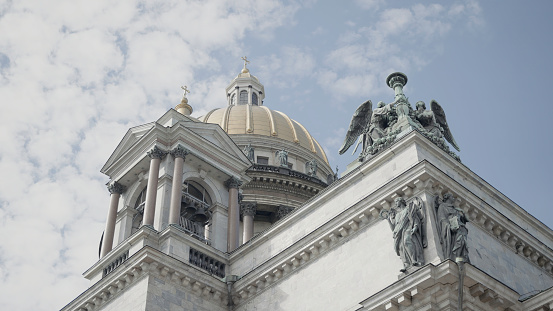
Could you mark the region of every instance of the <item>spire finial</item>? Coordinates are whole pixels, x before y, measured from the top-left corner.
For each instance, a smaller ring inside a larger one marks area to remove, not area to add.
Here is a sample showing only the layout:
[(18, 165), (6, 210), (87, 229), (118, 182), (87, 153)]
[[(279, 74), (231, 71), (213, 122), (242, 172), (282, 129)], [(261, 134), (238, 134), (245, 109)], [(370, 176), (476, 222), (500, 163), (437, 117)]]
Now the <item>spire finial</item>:
[(182, 86), (181, 85), (181, 89), (185, 92), (183, 92), (183, 98), (186, 98), (186, 94), (189, 93), (190, 93), (190, 92), (187, 87), (186, 85)]
[(190, 92), (187, 87), (186, 85), (180, 87), (183, 91), (183, 95), (180, 104), (178, 104), (175, 108), (177, 111), (185, 115), (189, 115), (191, 114), (193, 110), (191, 106), (188, 104), (188, 100), (186, 96)]
[(247, 59), (247, 56), (244, 56), (240, 59), (244, 60), (244, 67), (242, 71), (242, 73), (247, 73), (250, 71), (247, 68), (247, 64), (251, 62)]

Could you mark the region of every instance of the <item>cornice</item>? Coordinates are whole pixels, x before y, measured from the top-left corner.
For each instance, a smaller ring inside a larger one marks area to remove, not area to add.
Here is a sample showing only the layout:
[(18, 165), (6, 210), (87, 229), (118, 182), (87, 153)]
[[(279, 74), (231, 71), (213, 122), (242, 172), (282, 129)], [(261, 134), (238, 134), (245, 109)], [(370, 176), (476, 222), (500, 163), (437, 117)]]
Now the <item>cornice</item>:
[[(436, 306), (452, 303), (457, 306), (458, 268), (454, 262), (448, 260), (436, 265), (428, 264), (375, 294), (360, 302), (357, 311), (382, 310), (419, 310), (424, 305), (435, 304), (432, 309), (441, 309)], [(497, 308), (515, 310), (521, 310), (521, 304), (518, 300), (519, 295), (514, 291), (470, 264), (465, 264), (466, 275), (464, 279), (463, 300), (465, 305), (475, 306), (479, 309), (491, 310)]]
[[(494, 226), (475, 224), (507, 246), (515, 252), (526, 258), (535, 266), (552, 276), (551, 266), (553, 253), (537, 246), (538, 241), (526, 232), (518, 232), (514, 230), (517, 226), (490, 206), (482, 205), (483, 201), (427, 161), (422, 161), (389, 182), (345, 209), (342, 213), (329, 220), (291, 245), (283, 246), (282, 250), (276, 255), (260, 262), (257, 266), (245, 274), (235, 287), (243, 300), (252, 296), (260, 290), (278, 282), (293, 271), (310, 262), (311, 259), (343, 243), (365, 228), (381, 221), (378, 217), (380, 210), (390, 208), (395, 197), (400, 196), (410, 199), (424, 191), (434, 194), (450, 191), (457, 197), (464, 198), (457, 202), (464, 211), (470, 216), (471, 211), (484, 214), (494, 214), (498, 219)], [(312, 210), (309, 206), (316, 205), (318, 200), (314, 199), (310, 204), (304, 205), (248, 242), (246, 247), (241, 247), (230, 254), (231, 265), (263, 243), (272, 239), (275, 234), (292, 226), (294, 222), (305, 217)], [(528, 245), (517, 252), (521, 245)], [(439, 184), (438, 180), (445, 182)]]
[(126, 260), (124, 265), (119, 266), (112, 272), (93, 285), (82, 294), (62, 309), (66, 311), (71, 310), (84, 310), (88, 311), (97, 310), (107, 303), (120, 296), (126, 289), (134, 283), (148, 276), (152, 276), (159, 278), (176, 286), (195, 293), (197, 296), (225, 307), (227, 300), (227, 292), (226, 285), (218, 278), (208, 274), (194, 266), (178, 260), (155, 249), (146, 246)]

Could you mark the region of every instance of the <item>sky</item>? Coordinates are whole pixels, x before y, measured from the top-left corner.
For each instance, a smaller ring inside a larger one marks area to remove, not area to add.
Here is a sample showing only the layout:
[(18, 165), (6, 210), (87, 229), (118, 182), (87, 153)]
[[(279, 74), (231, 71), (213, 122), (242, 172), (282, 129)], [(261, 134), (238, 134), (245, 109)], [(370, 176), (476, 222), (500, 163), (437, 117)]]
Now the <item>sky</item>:
[(59, 310), (91, 285), (81, 274), (98, 260), (98, 243), (103, 230), (110, 197), (105, 185), (109, 178), (98, 172), (129, 128), (155, 120), (180, 102), (183, 84), (190, 88), (189, 101), (196, 117), (226, 105), (225, 88), (243, 67), (242, 55), (251, 61), (247, 68), (265, 85), (265, 106), (283, 112), (304, 125), (325, 149), (332, 167), (338, 166), (341, 173), (357, 155), (337, 155), (354, 111), (365, 100), (392, 102), (394, 92), (384, 84), (389, 73), (403, 71), (410, 79), (403, 90), (411, 102), (437, 100), (444, 109), (463, 164), (546, 225), (553, 228), (551, 189), (553, 141), (551, 137), (553, 52), (552, 1), (465, 1), (392, 1), (370, 0), (338, 1), (253, 1), (204, 0), (200, 1), (55, 1), (0, 0), (0, 175), (0, 251), (0, 310)]

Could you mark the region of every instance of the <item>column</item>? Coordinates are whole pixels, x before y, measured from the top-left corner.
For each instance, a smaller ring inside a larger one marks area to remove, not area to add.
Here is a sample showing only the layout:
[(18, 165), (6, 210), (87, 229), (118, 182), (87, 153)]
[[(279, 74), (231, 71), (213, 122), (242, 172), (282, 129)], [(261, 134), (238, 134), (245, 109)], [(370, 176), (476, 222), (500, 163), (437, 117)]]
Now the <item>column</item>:
[(253, 236), (254, 229), (253, 224), (254, 217), (256, 212), (256, 203), (246, 203), (241, 205), (241, 211), (243, 218), (243, 242), (244, 244), (250, 240)]
[(115, 182), (107, 186), (110, 193), (110, 202), (103, 239), (101, 247), (100, 258), (104, 257), (108, 253), (112, 250), (117, 212), (120, 195), (124, 192), (125, 188), (124, 186), (116, 182)]
[(182, 196), (183, 172), (183, 168), (185, 157), (189, 152), (185, 148), (179, 145), (171, 151), (171, 153), (175, 159), (174, 170), (173, 174), (172, 187), (170, 207), (169, 220), (169, 224), (179, 224), (180, 213)]
[(149, 226), (153, 227), (154, 218), (155, 214), (155, 205), (158, 185), (159, 173), (159, 169), (161, 160), (167, 153), (167, 152), (155, 146), (151, 151), (147, 152), (148, 157), (150, 157), (150, 166), (149, 173), (145, 203), (143, 219), (143, 225)]
[(227, 252), (231, 252), (239, 246), (239, 214), (238, 189), (242, 184), (240, 180), (235, 177), (232, 177), (226, 181), (225, 184), (228, 189), (229, 193), (228, 216), (227, 248)]

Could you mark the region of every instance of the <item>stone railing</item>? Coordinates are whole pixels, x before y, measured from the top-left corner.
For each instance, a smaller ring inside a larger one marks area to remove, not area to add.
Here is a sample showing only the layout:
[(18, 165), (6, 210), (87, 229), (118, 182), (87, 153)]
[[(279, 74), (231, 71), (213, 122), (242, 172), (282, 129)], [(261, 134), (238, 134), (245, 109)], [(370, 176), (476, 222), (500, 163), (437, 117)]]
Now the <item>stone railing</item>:
[(197, 250), (190, 248), (189, 257), (189, 263), (202, 269), (209, 273), (222, 278), (225, 277), (225, 264), (222, 263), (208, 256)]
[(194, 222), (184, 217), (180, 217), (179, 224), (180, 227), (186, 232), (195, 238), (199, 240), (208, 245), (210, 245), (210, 241), (209, 239), (205, 237), (205, 226), (199, 223)]
[(111, 262), (103, 269), (103, 273), (102, 277), (104, 277), (110, 273), (114, 270), (124, 262), (128, 259), (129, 255), (129, 250), (126, 250), (126, 251)]

